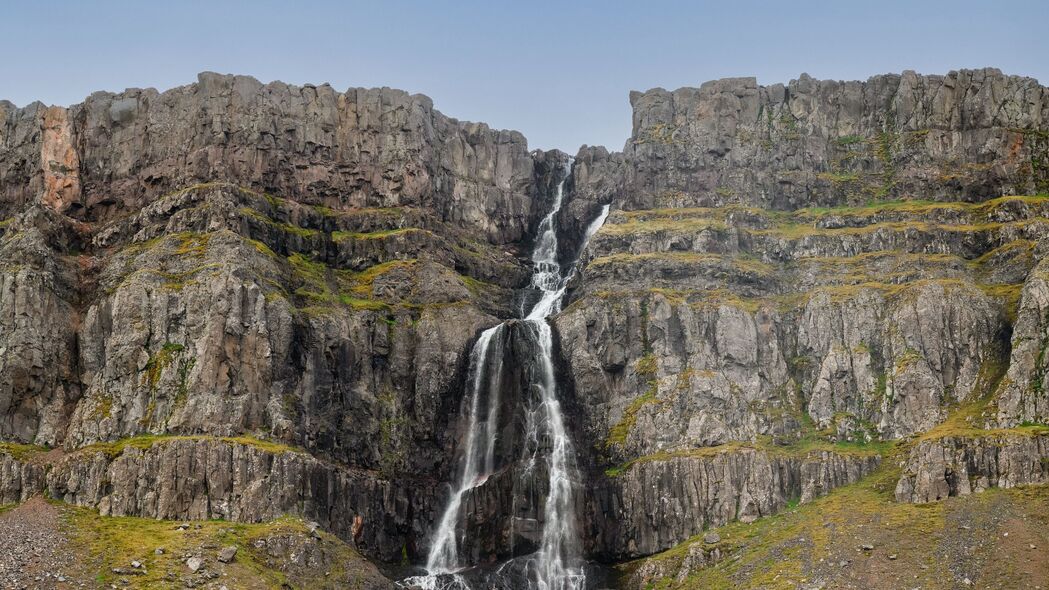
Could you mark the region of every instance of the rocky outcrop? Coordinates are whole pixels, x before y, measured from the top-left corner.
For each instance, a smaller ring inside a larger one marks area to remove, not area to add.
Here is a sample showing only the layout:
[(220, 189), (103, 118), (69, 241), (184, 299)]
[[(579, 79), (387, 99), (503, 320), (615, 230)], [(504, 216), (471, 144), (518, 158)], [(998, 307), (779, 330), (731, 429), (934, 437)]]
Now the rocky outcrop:
[(78, 247), (82, 242), (78, 225), (42, 207), (33, 206), (0, 227), (0, 370), (0, 438), (7, 441), (53, 443), (62, 440), (62, 431), (82, 390), (77, 373), (76, 309), (79, 260), (63, 254)]
[(971, 435), (948, 436), (920, 441), (910, 452), (895, 490), (896, 501), (921, 503), (939, 500), (949, 497), (980, 492), (992, 487), (1010, 488), (1019, 485), (1049, 483), (1049, 436), (1036, 432), (1021, 432), (1017, 433), (991, 431), (983, 433), (977, 432)]
[(18, 108), (8, 101), (0, 100), (0, 219), (6, 219), (20, 212), (27, 205), (35, 201), (38, 195), (43, 189), (42, 135), (44, 126), (43, 121), (47, 107), (40, 103), (36, 102), (23, 108)]
[(680, 560), (660, 559), (655, 558), (642, 561), (635, 571), (628, 577), (625, 583), (619, 585), (623, 588), (646, 588), (653, 584), (661, 581), (672, 580), (677, 584), (687, 583), (689, 576), (695, 572), (715, 564), (725, 558), (724, 552), (714, 542), (707, 547), (702, 543), (694, 543), (687, 546), (687, 550)]
[(411, 206), (429, 207), (445, 221), (478, 230), (492, 240), (508, 244), (523, 239), (538, 208), (533, 187), (533, 161), (519, 132), (493, 131), (483, 124), (461, 123), (438, 114), (427, 97), (390, 89), (351, 89), (341, 94), (327, 85), (298, 87), (279, 83), (263, 84), (248, 77), (203, 73), (197, 83), (161, 93), (151, 90), (129, 90), (119, 94), (96, 93), (70, 111), (82, 163), (85, 206), (104, 218), (106, 209), (136, 210), (160, 194), (194, 183), (219, 179), (333, 208)]
[(941, 200), (978, 200), (1002, 194), (1028, 194), (1047, 189), (1049, 177), (1042, 163), (1049, 145), (1044, 132), (1049, 122), (1049, 92), (1034, 79), (1003, 75), (998, 69), (954, 71), (944, 76), (919, 75), (913, 72), (873, 77), (864, 82), (819, 81), (804, 75), (786, 85), (759, 86), (753, 78), (729, 78), (671, 92), (661, 89), (632, 93), (633, 133), (624, 150), (627, 164), (623, 208), (706, 206), (739, 203), (781, 209), (903, 196)]
[(31, 461), (24, 457), (17, 456), (7, 449), (0, 448), (0, 503), (7, 504), (23, 502), (44, 489), (46, 473), (46, 468), (43, 463), (36, 461)]
[(1046, 349), (1049, 345), (1049, 265), (1043, 257), (1025, 283), (1020, 296), (1019, 307), (1013, 330), (1011, 354), (1005, 380), (997, 400), (997, 421), (1000, 426), (1011, 427), (1023, 423), (1049, 423), (1049, 393), (1043, 384), (1049, 365)]
[(641, 460), (612, 477), (594, 493), (586, 520), (594, 544), (592, 551), (606, 559), (619, 560), (650, 554), (670, 548), (710, 527), (717, 527), (736, 520), (747, 522), (776, 513), (792, 501), (807, 502), (839, 486), (857, 481), (878, 467), (880, 457), (875, 454), (850, 455), (824, 451), (792, 455), (774, 451), (740, 448), (716, 452), (704, 451), (693, 454)]
[(393, 582), (382, 575), (377, 567), (352, 551), (347, 551), (335, 541), (329, 540), (315, 530), (308, 534), (294, 530), (280, 530), (252, 539), (250, 550), (258, 561), (275, 570), (284, 573), (290, 580), (298, 581), (308, 588), (314, 583), (323, 588), (352, 588), (356, 590), (392, 590), (396, 587)]
[(266, 522), (288, 514), (313, 520), (368, 554), (387, 560), (397, 559), (408, 542), (421, 534), (440, 507), (436, 505), (432, 485), (398, 486), (375, 472), (356, 470), (319, 460), (302, 451), (250, 440), (203, 437), (136, 439), (84, 449), (61, 457), (18, 460), (8, 454), (0, 454), (0, 489), (5, 497), (15, 502), (41, 492), (64, 502), (98, 509), (103, 516), (140, 516), (171, 520), (198, 520), (221, 519), (244, 522)]

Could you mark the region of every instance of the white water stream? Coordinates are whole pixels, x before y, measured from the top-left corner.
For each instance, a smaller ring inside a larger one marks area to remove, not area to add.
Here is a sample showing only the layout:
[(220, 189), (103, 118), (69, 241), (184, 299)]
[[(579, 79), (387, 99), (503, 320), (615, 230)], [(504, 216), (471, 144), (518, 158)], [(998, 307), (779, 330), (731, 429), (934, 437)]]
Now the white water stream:
[[(538, 551), (524, 558), (529, 588), (536, 590), (583, 590), (586, 582), (574, 511), (575, 454), (558, 399), (554, 366), (552, 330), (546, 319), (560, 311), (567, 284), (576, 271), (574, 262), (566, 275), (557, 260), (556, 218), (563, 201), (566, 178), (559, 184), (552, 209), (542, 220), (538, 228), (539, 234), (532, 256), (534, 267), (531, 286), (539, 291), (541, 297), (523, 319), (534, 332), (538, 348), (537, 357), (539, 402), (537, 431), (549, 441), (548, 469), (549, 487), (543, 512), (543, 528)], [(498, 379), (501, 372), (501, 346), (492, 347), (492, 341), (507, 326), (505, 322), (483, 332), (471, 352), (469, 374), (472, 391), (465, 444), (459, 449), (461, 469), (447, 506), (433, 538), (426, 565), (427, 575), (406, 579), (403, 584), (428, 590), (470, 589), (460, 572), (469, 565), (461, 563), (458, 554), (457, 528), (464, 495), (484, 483), (493, 472), (499, 401)], [(601, 213), (588, 227), (580, 248), (580, 253), (608, 216), (609, 206), (605, 205)], [(481, 412), (481, 396), (488, 389), (487, 412)], [(490, 360), (488, 355), (494, 352), (499, 356)]]

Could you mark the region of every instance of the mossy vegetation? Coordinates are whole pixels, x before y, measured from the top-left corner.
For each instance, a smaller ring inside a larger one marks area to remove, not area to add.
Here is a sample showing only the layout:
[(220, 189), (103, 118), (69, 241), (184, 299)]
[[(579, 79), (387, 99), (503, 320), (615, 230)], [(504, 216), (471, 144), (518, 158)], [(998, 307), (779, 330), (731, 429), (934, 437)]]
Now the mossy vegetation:
[(834, 139), (834, 142), (837, 146), (845, 148), (863, 143), (865, 139), (859, 135), (851, 134), (849, 135), (841, 136)]
[(611, 428), (605, 442), (606, 448), (624, 445), (628, 436), (636, 424), (638, 414), (645, 405), (657, 403), (656, 390), (650, 389), (633, 400), (631, 402), (624, 411), (621, 420)]
[[(126, 272), (119, 281), (109, 287), (108, 292), (112, 292), (124, 283), (137, 277), (159, 278), (164, 289), (175, 292), (181, 291), (188, 286), (196, 284), (202, 273), (208, 272), (215, 273), (224, 267), (221, 262), (205, 262), (211, 242), (219, 232), (200, 233), (196, 232), (179, 232), (140, 242), (129, 244), (120, 250)], [(148, 253), (150, 257), (139, 262), (138, 258)]]
[(113, 401), (112, 396), (105, 392), (102, 392), (94, 398), (93, 402), (94, 402), (92, 409), (88, 417), (94, 420), (103, 420), (112, 416)]
[(119, 252), (126, 256), (133, 257), (158, 248), (163, 248), (163, 253), (170, 256), (183, 256), (188, 255), (199, 256), (205, 254), (211, 238), (209, 233), (191, 232), (187, 231), (164, 235), (144, 241), (131, 243), (121, 248)]
[(253, 247), (258, 252), (271, 259), (277, 260), (279, 257), (271, 248), (264, 243), (260, 241), (248, 238), (244, 240)]
[(377, 311), (389, 311), (392, 305), (372, 297), (371, 282), (378, 276), (405, 261), (399, 261), (377, 265), (359, 273), (341, 269), (332, 269), (325, 264), (300, 253), (294, 253), (286, 259), (292, 270), (295, 287), (293, 293), (304, 305), (300, 308), (306, 311), (313, 310), (321, 313), (335, 305), (342, 305), (356, 310)]
[[(1042, 195), (1029, 196), (1005, 196), (978, 203), (875, 199), (863, 205), (849, 205), (834, 207), (811, 207), (788, 211), (775, 211), (737, 205), (713, 208), (687, 208), (653, 209), (617, 212), (600, 231), (606, 235), (630, 235), (652, 232), (694, 232), (703, 230), (724, 231), (731, 226), (757, 233), (792, 238), (808, 235), (862, 233), (885, 229), (922, 229), (942, 231), (980, 231), (1003, 227), (1006, 223), (993, 221), (993, 212), (1002, 207), (1021, 203), (1035, 208), (1036, 219), (1044, 208), (1049, 209), (1049, 198)], [(830, 216), (863, 219), (859, 227), (820, 228), (817, 222)], [(968, 223), (936, 223), (928, 220), (939, 218), (937, 212), (965, 218)], [(827, 173), (827, 180), (844, 182), (851, 179), (850, 174)]]
[(0, 442), (0, 454), (5, 454), (10, 456), (17, 461), (27, 461), (40, 454), (46, 453), (49, 449), (43, 446), (13, 442)]
[[(90, 509), (58, 505), (66, 527), (78, 554), (78, 562), (85, 572), (94, 572), (93, 578), (101, 587), (115, 584), (130, 588), (167, 588), (187, 573), (184, 555), (195, 554), (204, 557), (212, 570), (220, 570), (222, 584), (232, 588), (330, 588), (334, 584), (349, 583), (354, 574), (348, 569), (365, 562), (349, 545), (322, 531), (315, 532), (332, 562), (324, 569), (287, 567), (287, 563), (277, 563), (261, 548), (266, 545), (260, 542), (271, 537), (308, 539), (314, 534), (300, 518), (284, 517), (270, 522), (249, 524), (214, 520), (191, 522), (189, 528), (181, 529), (178, 522), (134, 517), (104, 517)], [(220, 547), (237, 547), (236, 559), (226, 564), (218, 563), (215, 557)], [(123, 575), (112, 570), (130, 570), (132, 559), (142, 563), (135, 576)]]
[(177, 246), (173, 253), (178, 256), (193, 256), (200, 257), (205, 256), (212, 234), (208, 233), (182, 233), (179, 238)]
[(817, 178), (836, 184), (856, 183), (860, 180), (859, 174), (855, 172), (825, 172), (817, 174)]
[(278, 231), (305, 239), (310, 239), (315, 238), (321, 235), (321, 231), (314, 229), (306, 228), (296, 225), (277, 221), (265, 214), (257, 210), (250, 207), (242, 207), (239, 212), (246, 217), (254, 220), (266, 226), (268, 226)]
[[(1007, 533), (1027, 539), (1031, 531), (1042, 530), (1049, 519), (1049, 486), (1024, 486), (1007, 490), (993, 489), (982, 493), (925, 504), (897, 503), (892, 494), (900, 470), (893, 461), (886, 459), (878, 470), (860, 482), (832, 490), (828, 495), (800, 505), (788, 500), (781, 513), (749, 523), (735, 522), (716, 528), (719, 540), (712, 544), (704, 542), (704, 532), (660, 554), (618, 566), (621, 577), (637, 576), (644, 562), (665, 576), (642, 580), (651, 590), (763, 588), (799, 588), (818, 580), (827, 587), (909, 588), (916, 587), (945, 590), (965, 586), (962, 576), (998, 587), (1023, 587), (1029, 574), (1017, 568), (1016, 551), (1029, 549), (1026, 541), (1010, 548)], [(702, 552), (710, 557), (708, 563), (685, 557)], [(961, 576), (953, 567), (962, 559), (968, 565)]]
[[(359, 311), (390, 312), (400, 309), (419, 311), (428, 307), (457, 305), (465, 302), (418, 304), (411, 301), (415, 277), (420, 261), (416, 259), (394, 260), (377, 264), (357, 272), (345, 269), (333, 268), (302, 253), (293, 253), (286, 260), (292, 271), (293, 293), (299, 304), (299, 310), (309, 314), (327, 314), (340, 305)], [(462, 275), (457, 275), (472, 296), (479, 297), (489, 296), (499, 287)], [(375, 287), (386, 275), (402, 274), (392, 281), (408, 288), (399, 290), (397, 299), (384, 300), (377, 294), (385, 289)]]
[[(1019, 435), (1026, 436), (1044, 433), (1038, 429), (988, 429), (988, 424), (994, 418), (996, 397), (1003, 385), (1008, 367), (1008, 348), (1003, 343), (986, 350), (970, 397), (960, 403), (944, 400), (948, 410), (947, 417), (936, 426), (914, 437), (908, 442), (908, 446), (927, 440), (958, 436), (977, 437), (988, 436)], [(918, 354), (909, 350), (904, 353), (904, 358)], [(898, 360), (897, 371), (902, 361)]]
[(433, 235), (429, 230), (417, 228), (397, 228), (391, 229), (368, 232), (334, 231), (331, 235), (333, 241), (337, 243), (349, 240), (376, 240), (399, 236), (414, 234)]
[(166, 342), (161, 349), (151, 356), (146, 365), (144, 372), (143, 379), (146, 385), (152, 390), (156, 389), (164, 369), (170, 365), (177, 354), (184, 350), (184, 346), (176, 343)]
[(1012, 130), (1023, 137), (1023, 143), (1027, 145), (1028, 161), (1023, 171), (1024, 175), (1021, 179), (1024, 184), (1031, 183), (1039, 194), (1049, 194), (1049, 130), (1043, 129), (1020, 129)]
[(304, 452), (294, 447), (283, 443), (255, 438), (247, 435), (223, 437), (204, 435), (140, 435), (113, 441), (96, 443), (82, 447), (75, 452), (82, 453), (103, 453), (111, 457), (117, 457), (129, 449), (147, 450), (156, 445), (168, 444), (173, 442), (184, 441), (219, 442), (249, 446), (268, 453), (279, 454), (291, 452)]
[(663, 123), (657, 123), (642, 130), (633, 141), (637, 145), (650, 143), (654, 143), (667, 145), (677, 143), (676, 135), (677, 127), (671, 124)]

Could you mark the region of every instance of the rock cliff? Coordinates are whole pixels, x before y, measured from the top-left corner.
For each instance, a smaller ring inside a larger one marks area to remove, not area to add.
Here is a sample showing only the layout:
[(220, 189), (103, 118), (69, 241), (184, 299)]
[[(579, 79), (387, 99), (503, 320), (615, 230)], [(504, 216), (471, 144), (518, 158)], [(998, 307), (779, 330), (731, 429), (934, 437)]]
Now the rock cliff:
[[(576, 512), (588, 557), (608, 564), (669, 550), (710, 528), (753, 522), (857, 482), (891, 480), (897, 502), (926, 502), (991, 488), (1044, 482), (1049, 399), (1042, 386), (1049, 329), (1046, 259), (1049, 227), (1049, 88), (987, 68), (928, 77), (909, 72), (856, 82), (799, 80), (767, 87), (742, 77), (689, 88), (632, 93), (633, 132), (622, 152), (584, 146), (571, 160), (562, 152), (529, 152), (523, 135), (444, 117), (426, 97), (393, 90), (296, 86), (207, 73), (177, 89), (97, 93), (68, 108), (0, 103), (0, 487), (3, 502), (19, 502), (39, 492), (107, 515), (262, 522), (289, 514), (315, 521), (379, 562), (420, 562), (445, 504), (464, 425), (469, 350), (480, 331), (520, 314), (532, 265), (526, 254), (562, 180), (567, 188), (556, 222), (562, 264), (580, 259), (562, 312), (553, 317), (559, 389), (585, 482)], [(509, 467), (470, 493), (462, 515), (473, 563), (489, 563), (536, 545), (544, 497)], [(501, 465), (514, 465), (526, 434), (514, 423), (529, 384), (508, 339), (505, 426), (497, 453)], [(605, 204), (612, 206), (606, 223), (583, 250), (583, 232)], [(708, 547), (688, 552), (699, 569), (721, 560)], [(651, 561), (642, 578), (689, 576)]]

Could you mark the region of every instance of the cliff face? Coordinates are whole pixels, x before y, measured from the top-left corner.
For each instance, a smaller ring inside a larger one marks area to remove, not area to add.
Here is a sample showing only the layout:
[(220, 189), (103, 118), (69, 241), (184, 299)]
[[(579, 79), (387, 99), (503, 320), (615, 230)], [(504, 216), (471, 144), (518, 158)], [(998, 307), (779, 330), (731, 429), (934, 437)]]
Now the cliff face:
[(630, 208), (738, 203), (780, 209), (839, 204), (851, 197), (928, 197), (937, 200), (983, 201), (988, 195), (1025, 194), (1046, 190), (1049, 177), (1044, 166), (1045, 137), (1037, 132), (1049, 118), (1049, 97), (1035, 79), (1003, 76), (997, 69), (954, 72), (945, 76), (921, 76), (912, 72), (874, 77), (864, 82), (817, 81), (805, 75), (786, 85), (758, 86), (753, 78), (725, 79), (671, 92), (659, 89), (630, 95), (634, 108), (633, 135), (626, 149)]
[(251, 78), (204, 73), (196, 83), (161, 93), (151, 89), (92, 94), (84, 103), (65, 109), (35, 105), (20, 110), (0, 103), (6, 121), (0, 178), (5, 186), (5, 202), (26, 203), (35, 200), (43, 189), (42, 200), (61, 212), (102, 220), (140, 209), (160, 196), (193, 184), (220, 180), (293, 197), (307, 204), (335, 207), (425, 207), (445, 221), (480, 231), (500, 243), (518, 242), (526, 234), (534, 207), (533, 163), (520, 133), (490, 130), (486, 125), (454, 121), (435, 111), (429, 98), (390, 89), (352, 89), (340, 94), (327, 85), (298, 87), (277, 83), (264, 85)]
[[(69, 109), (0, 102), (0, 435), (0, 493), (7, 502), (39, 492), (115, 515), (260, 521), (288, 513), (313, 519), (378, 560), (421, 559), (445, 501), (461, 430), (468, 352), (479, 331), (516, 315), (531, 265), (523, 255), (565, 172), (565, 154), (529, 152), (522, 135), (443, 117), (426, 97), (396, 91), (262, 84), (250, 78), (202, 74), (198, 83), (171, 90), (96, 94)], [(558, 220), (562, 261), (575, 260), (585, 228), (605, 203), (613, 211), (583, 253), (564, 311), (554, 317), (561, 393), (586, 482), (577, 512), (589, 556), (612, 562), (668, 549), (711, 527), (754, 520), (889, 469), (898, 501), (926, 501), (983, 488), (1044, 481), (1043, 467), (1019, 459), (1042, 440), (1029, 430), (1049, 416), (1043, 381), (1049, 302), (1045, 269), (1049, 200), (1031, 195), (1049, 190), (1049, 91), (1033, 80), (981, 69), (939, 76), (887, 75), (860, 82), (800, 80), (762, 88), (752, 79), (719, 80), (696, 88), (631, 94), (635, 127), (623, 153), (585, 147), (576, 155)], [(476, 563), (534, 544), (542, 493), (507, 509), (522, 484), (506, 472), (469, 498), (463, 516)], [(510, 425), (499, 453), (509, 456), (521, 434)], [(508, 404), (520, 404), (522, 385), (509, 385)], [(17, 444), (62, 448), (48, 453)]]
[[(336, 92), (327, 87), (264, 86), (249, 78), (203, 74), (197, 84), (164, 92), (130, 90), (118, 95), (98, 93), (71, 109), (4, 106), (1, 160), (4, 218), (0, 248), (0, 437), (7, 441), (76, 449), (94, 443), (158, 434), (248, 435), (294, 445), (345, 469), (361, 470), (372, 502), (393, 487), (402, 495), (397, 508), (377, 510), (375, 542), (361, 542), (384, 555), (398, 555), (406, 539), (422, 538), (431, 521), (436, 478), (443, 478), (454, 437), (460, 367), (473, 335), (511, 312), (513, 292), (529, 274), (516, 252), (547, 205), (540, 187), (554, 168), (544, 154), (529, 155), (522, 135), (449, 119), (434, 111), (428, 98), (386, 89)], [(206, 516), (185, 507), (220, 501), (192, 487), (163, 516)], [(108, 476), (95, 494), (71, 493), (77, 503), (108, 502)], [(162, 516), (147, 504), (129, 502), (118, 513)], [(157, 478), (152, 461), (138, 468), (142, 478)]]

